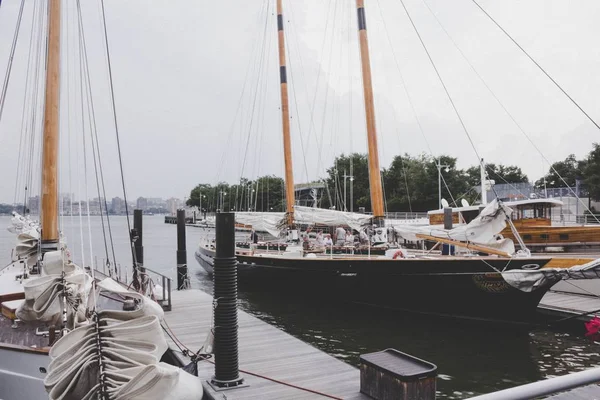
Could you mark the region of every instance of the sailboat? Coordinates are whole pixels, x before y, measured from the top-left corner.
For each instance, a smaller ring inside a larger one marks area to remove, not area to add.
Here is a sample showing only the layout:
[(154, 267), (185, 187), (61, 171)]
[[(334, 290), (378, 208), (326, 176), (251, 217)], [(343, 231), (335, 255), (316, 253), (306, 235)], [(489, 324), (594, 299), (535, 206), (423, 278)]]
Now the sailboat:
[[(451, 229), (433, 229), (429, 227), (407, 227), (403, 234), (456, 246), (468, 250), (457, 255), (409, 254), (402, 249), (390, 249), (383, 255), (355, 255), (314, 254), (306, 251), (299, 244), (298, 225), (303, 224), (319, 224), (348, 227), (358, 230), (367, 228), (372, 231), (373, 242), (385, 244), (388, 240), (384, 217), (383, 195), (378, 156), (378, 147), (364, 0), (357, 0), (356, 4), (368, 145), (368, 164), (372, 215), (368, 215), (298, 206), (294, 206), (294, 195), (287, 85), (283, 9), (282, 0), (277, 0), (277, 19), (283, 143), (285, 161), (286, 211), (281, 222), (276, 214), (236, 213), (236, 220), (277, 235), (283, 231), (291, 243), (284, 251), (260, 251), (254, 248), (238, 248), (236, 252), (241, 283), (247, 282), (291, 288), (298, 287), (338, 294), (346, 299), (385, 307), (491, 319), (531, 319), (540, 300), (553, 284), (566, 277), (591, 278), (600, 270), (600, 260), (541, 257), (532, 257), (520, 240), (521, 250), (516, 252), (512, 241), (497, 238), (497, 234), (510, 225), (512, 232), (516, 232), (510, 220), (511, 209), (495, 199), (468, 224)], [(207, 240), (201, 243), (195, 254), (197, 261), (208, 273), (212, 273), (215, 253), (215, 244)]]
[[(5, 399), (154, 399), (191, 400), (201, 398), (203, 392), (201, 380), (176, 365), (166, 363), (170, 350), (161, 326), (164, 311), (160, 305), (142, 293), (131, 290), (111, 278), (100, 279), (95, 277), (94, 269), (83, 268), (73, 263), (59, 228), (58, 202), (60, 60), (61, 54), (61, 0), (43, 2), (34, 2), (34, 15), (47, 16), (47, 47), (46, 62), (39, 63), (46, 72), (41, 177), (41, 219), (38, 223), (27, 216), (14, 213), (8, 230), (16, 234), (16, 243), (10, 263), (0, 271), (0, 398)], [(22, 0), (17, 29), (20, 24), (26, 2)]]

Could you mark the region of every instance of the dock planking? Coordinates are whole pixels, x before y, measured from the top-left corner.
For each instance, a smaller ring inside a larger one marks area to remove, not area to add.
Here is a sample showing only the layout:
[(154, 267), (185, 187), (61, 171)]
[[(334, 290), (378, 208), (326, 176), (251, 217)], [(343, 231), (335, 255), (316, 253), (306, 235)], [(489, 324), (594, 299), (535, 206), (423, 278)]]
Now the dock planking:
[(593, 313), (574, 318), (583, 321), (587, 321), (600, 314), (600, 301), (600, 297), (589, 295), (559, 292), (555, 291), (550, 291), (544, 296), (537, 308), (543, 313), (555, 316), (564, 317), (569, 317), (594, 311)]
[[(239, 337), (239, 352), (240, 370), (274, 379), (339, 398), (354, 400), (370, 399), (359, 392), (360, 380), (359, 370), (272, 326), (242, 311), (238, 311)], [(172, 291), (173, 310), (164, 314), (166, 322), (178, 340), (191, 350), (196, 351), (203, 345), (212, 322), (213, 297), (201, 290)], [(209, 386), (204, 385), (209, 398), (234, 400), (241, 399), (310, 399), (329, 398), (242, 372), (247, 387), (215, 392)], [(199, 376), (204, 380), (210, 380), (214, 372), (214, 365), (206, 360), (198, 363)]]

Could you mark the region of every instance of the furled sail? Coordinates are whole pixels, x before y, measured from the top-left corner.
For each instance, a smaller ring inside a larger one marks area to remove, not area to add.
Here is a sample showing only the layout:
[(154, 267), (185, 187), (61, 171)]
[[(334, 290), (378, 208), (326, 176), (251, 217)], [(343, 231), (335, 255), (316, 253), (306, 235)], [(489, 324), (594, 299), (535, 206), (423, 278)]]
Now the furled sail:
[(82, 269), (68, 260), (63, 249), (46, 253), (42, 265), (42, 276), (38, 278), (27, 281), (23, 284), (25, 299), (17, 311), (17, 316), (24, 321), (44, 321), (56, 325), (62, 322), (63, 309), (66, 305), (68, 325), (74, 327), (77, 323), (85, 321), (85, 306), (87, 302), (87, 296), (91, 288), (91, 277)]
[(394, 229), (398, 235), (407, 240), (415, 241), (419, 240), (416, 235), (420, 234), (466, 242), (470, 242), (482, 244), (500, 249), (511, 254), (514, 253), (514, 245), (511, 240), (498, 238), (498, 234), (507, 226), (506, 220), (508, 215), (511, 215), (512, 209), (495, 199), (486, 206), (477, 217), (467, 224), (458, 226), (449, 230), (431, 226), (415, 226), (407, 225), (395, 226)]
[(282, 219), (285, 217), (285, 213), (281, 212), (235, 212), (235, 222), (246, 225), (251, 225), (254, 230), (267, 232), (276, 237), (280, 236), (281, 229), (280, 228)]
[(102, 290), (128, 298), (134, 298), (137, 305), (136, 311), (118, 311), (110, 310), (96, 311), (90, 323), (79, 327), (70, 332), (57, 341), (50, 351), (51, 363), (44, 383), (50, 399), (89, 399), (101, 397), (108, 399), (146, 399), (193, 400), (202, 398), (203, 389), (201, 380), (181, 369), (159, 361), (168, 347), (160, 323), (163, 313), (152, 306), (152, 301), (135, 292), (125, 289), (109, 277), (98, 284), (98, 292), (89, 296), (94, 299)]
[(331, 226), (347, 226), (353, 229), (358, 230), (363, 229), (371, 223), (371, 216), (364, 214), (317, 208), (301, 206), (294, 206), (294, 218), (296, 223), (305, 224), (319, 224)]

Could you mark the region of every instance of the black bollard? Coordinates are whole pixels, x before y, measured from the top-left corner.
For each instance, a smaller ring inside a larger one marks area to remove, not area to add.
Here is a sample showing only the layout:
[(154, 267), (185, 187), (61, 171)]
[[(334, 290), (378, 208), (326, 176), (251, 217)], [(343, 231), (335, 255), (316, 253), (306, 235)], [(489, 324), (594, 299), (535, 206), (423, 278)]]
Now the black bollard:
[(185, 210), (181, 209), (177, 211), (177, 255), (176, 253), (177, 260), (177, 289), (182, 290), (188, 288), (189, 284), (187, 266), (186, 236), (185, 214)]
[(244, 383), (239, 373), (237, 303), (237, 260), (235, 256), (235, 213), (218, 213), (216, 217), (216, 254), (214, 258), (214, 299), (215, 303), (214, 314), (214, 339), (215, 373), (211, 381), (212, 385), (218, 388), (227, 388), (238, 387)]

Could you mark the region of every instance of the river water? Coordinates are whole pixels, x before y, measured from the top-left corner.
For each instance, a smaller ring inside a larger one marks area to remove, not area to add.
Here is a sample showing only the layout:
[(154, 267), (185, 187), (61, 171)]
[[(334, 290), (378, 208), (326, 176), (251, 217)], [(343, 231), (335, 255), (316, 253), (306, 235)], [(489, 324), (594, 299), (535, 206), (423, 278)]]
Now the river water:
[[(461, 399), (480, 394), (600, 365), (600, 345), (590, 341), (582, 336), (581, 332), (485, 324), (437, 317), (398, 313), (344, 302), (334, 298), (317, 298), (308, 286), (301, 296), (283, 293), (279, 291), (240, 291), (239, 296), (241, 309), (342, 360), (354, 365), (358, 364), (359, 355), (392, 347), (438, 365), (438, 398)], [(144, 242), (145, 266), (174, 278), (176, 262), (176, 225), (164, 224), (163, 216), (144, 216)], [(62, 227), (75, 261), (81, 260), (81, 237), (83, 233), (86, 264), (96, 262), (101, 266), (107, 257), (99, 217), (90, 217), (93, 255), (90, 259), (87, 217), (83, 217), (83, 232), (78, 218), (64, 217)], [(202, 229), (187, 227), (188, 261), (192, 285), (208, 292), (212, 292), (212, 280), (197, 264), (193, 255), (199, 240), (208, 233)], [(111, 227), (117, 264), (130, 265), (131, 256), (127, 241), (128, 233), (127, 220), (124, 216), (111, 217)], [(0, 217), (0, 267), (8, 263), (15, 238), (5, 228), (10, 222), (10, 217)], [(108, 245), (108, 255), (112, 260), (112, 247)]]

